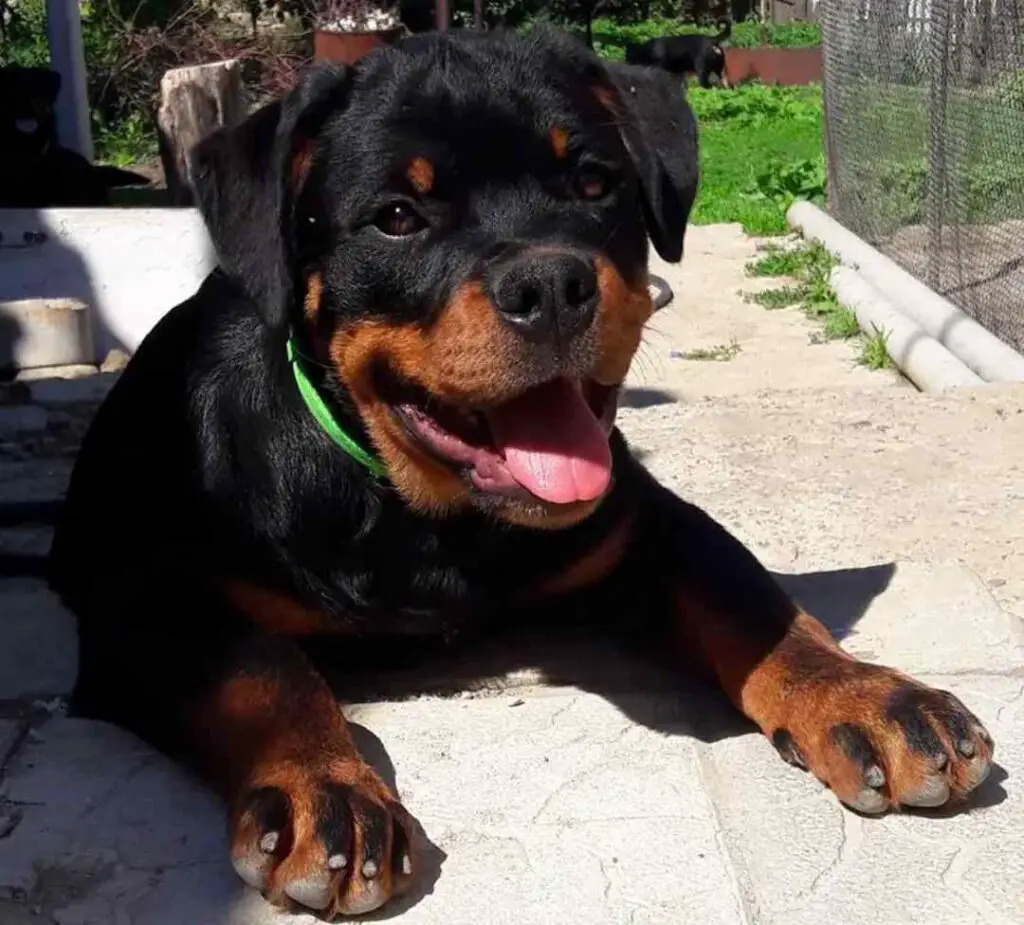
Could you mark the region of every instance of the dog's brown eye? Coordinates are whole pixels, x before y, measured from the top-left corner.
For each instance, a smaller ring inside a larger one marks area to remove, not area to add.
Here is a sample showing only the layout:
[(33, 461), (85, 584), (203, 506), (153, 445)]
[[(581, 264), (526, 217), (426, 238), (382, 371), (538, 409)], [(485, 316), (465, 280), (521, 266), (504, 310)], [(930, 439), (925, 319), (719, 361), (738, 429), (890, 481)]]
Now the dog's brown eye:
[(374, 219), (374, 225), (383, 233), (391, 237), (404, 237), (415, 233), (425, 227), (426, 223), (422, 217), (410, 206), (403, 203), (392, 203), (379, 210)]
[(588, 200), (597, 200), (605, 197), (611, 189), (611, 178), (605, 169), (593, 166), (586, 166), (579, 169), (574, 176), (573, 183), (575, 194), (580, 198)]

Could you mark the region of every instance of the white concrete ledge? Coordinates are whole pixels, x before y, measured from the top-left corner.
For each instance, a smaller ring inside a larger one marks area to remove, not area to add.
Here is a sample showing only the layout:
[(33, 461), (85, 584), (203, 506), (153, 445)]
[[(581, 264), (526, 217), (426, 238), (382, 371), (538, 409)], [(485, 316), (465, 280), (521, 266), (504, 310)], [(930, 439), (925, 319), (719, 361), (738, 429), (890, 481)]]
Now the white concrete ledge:
[(949, 388), (981, 385), (985, 382), (948, 350), (900, 312), (891, 302), (856, 271), (840, 265), (831, 273), (831, 283), (841, 303), (855, 312), (860, 329), (869, 336), (879, 332), (883, 333), (888, 354), (904, 374), (923, 391), (942, 391)]
[(99, 363), (111, 348), (120, 347), (132, 353), (151, 328), (173, 307), (193, 294), (216, 262), (203, 222), (195, 209), (65, 208), (41, 210), (0, 210), (0, 229), (5, 241), (20, 242), (26, 232), (45, 234), (45, 242), (35, 246), (0, 250), (0, 301), (35, 299), (78, 299), (89, 307), (93, 333), (93, 355), (68, 361)]
[(963, 363), (987, 382), (1024, 381), (1024, 357), (948, 301), (815, 206), (807, 202), (797, 202), (787, 211), (788, 224), (809, 239), (817, 240), (846, 265), (854, 268), (878, 290), (886, 295), (898, 310), (951, 352)]

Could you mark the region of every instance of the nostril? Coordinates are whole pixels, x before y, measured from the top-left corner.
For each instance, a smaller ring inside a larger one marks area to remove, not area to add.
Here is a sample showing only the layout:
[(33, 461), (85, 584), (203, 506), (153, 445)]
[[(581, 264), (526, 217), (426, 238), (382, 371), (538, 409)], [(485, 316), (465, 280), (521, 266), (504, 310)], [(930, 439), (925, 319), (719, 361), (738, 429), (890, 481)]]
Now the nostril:
[(521, 290), (519, 296), (518, 303), (515, 307), (515, 313), (527, 317), (537, 312), (541, 309), (543, 300), (542, 294), (539, 288), (534, 286), (524, 286)]
[(573, 275), (566, 281), (564, 293), (567, 304), (571, 306), (579, 306), (587, 302), (594, 296), (596, 289), (596, 282), (591, 275)]

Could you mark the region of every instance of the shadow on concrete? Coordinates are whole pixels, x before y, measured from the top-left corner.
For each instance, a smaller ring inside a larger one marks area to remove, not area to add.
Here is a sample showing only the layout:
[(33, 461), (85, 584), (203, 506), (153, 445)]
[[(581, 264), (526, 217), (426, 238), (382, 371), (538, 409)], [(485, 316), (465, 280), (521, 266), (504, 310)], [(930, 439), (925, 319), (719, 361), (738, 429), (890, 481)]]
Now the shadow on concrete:
[[(708, 744), (757, 731), (727, 700), (717, 687), (666, 666), (662, 659), (593, 626), (579, 624), (514, 630), (459, 647), (416, 637), (396, 644), (394, 640), (346, 640), (342, 648), (309, 652), (342, 701), (400, 700), (426, 695), (509, 692), (538, 686), (579, 688), (606, 698), (634, 722), (668, 735), (690, 736)], [(840, 641), (850, 634), (873, 601), (888, 588), (897, 568), (893, 563), (870, 567), (798, 574), (774, 574), (777, 581), (805, 610), (817, 616)], [(1007, 797), (1000, 784), (1007, 774), (996, 767), (971, 804), (974, 808), (996, 805)]]
[[(400, 915), (417, 904), (426, 896), (433, 892), (433, 888), (440, 876), (442, 866), (447, 857), (446, 853), (430, 840), (420, 824), (414, 819), (416, 827), (413, 846), (418, 866), (418, 874), (414, 885), (410, 892), (389, 902), (377, 912), (364, 917), (362, 921), (385, 921)], [(394, 765), (380, 739), (366, 727), (350, 720), (349, 727), (356, 746), (362, 756), (377, 772), (392, 791), (397, 794), (402, 793)]]
[(775, 572), (774, 577), (789, 595), (807, 611), (822, 621), (840, 642), (847, 637), (872, 601), (887, 589), (895, 573), (896, 566), (890, 563), (868, 567), (786, 575)]
[[(715, 741), (752, 729), (714, 688), (686, 676), (682, 670), (666, 665), (655, 651), (646, 651), (632, 638), (587, 621), (584, 614), (538, 624), (509, 625), (464, 643), (447, 643), (430, 637), (368, 638), (318, 643), (307, 652), (344, 702), (406, 699), (418, 696), (480, 691), (493, 692), (537, 685), (578, 687), (607, 698), (638, 722), (651, 726), (651, 719), (630, 710), (639, 693), (663, 693), (678, 701), (677, 720), (692, 722), (692, 729), (678, 728), (680, 734), (694, 734), (705, 741)], [(799, 604), (822, 620), (840, 640), (848, 635), (876, 597), (886, 590), (896, 570), (893, 564), (837, 571), (774, 576)]]
[(641, 387), (626, 387), (620, 392), (619, 403), (620, 407), (640, 409), (669, 404), (676, 404), (679, 400), (679, 396), (661, 389)]
[[(77, 299), (91, 307), (97, 303), (92, 283), (83, 258), (59, 237), (41, 212), (31, 209), (0, 209), (0, 302), (40, 299)], [(0, 311), (0, 381), (10, 381), (18, 373), (17, 360), (25, 356), (20, 350), (29, 334), (25, 329), (22, 314), (10, 311)], [(0, 504), (0, 526), (15, 526), (25, 522), (50, 521), (56, 516), (55, 499), (23, 499)], [(39, 556), (0, 551), (0, 577), (40, 577), (44, 570), (44, 560)], [(103, 335), (95, 329), (96, 314), (91, 313), (93, 343), (77, 343), (83, 359), (95, 360), (96, 339)], [(25, 403), (29, 398), (28, 387), (10, 383), (5, 387), (8, 400)], [(0, 451), (0, 461), (6, 456), (6, 448)], [(38, 345), (31, 352), (39, 352)]]
[[(30, 209), (0, 209), (0, 302), (31, 299), (76, 299), (90, 307), (95, 346), (101, 349), (106, 332), (96, 330), (98, 317), (95, 310), (98, 300), (84, 259), (60, 237), (41, 211)], [(0, 343), (5, 349), (25, 334), (21, 331), (2, 330)], [(0, 355), (6, 355), (9, 350), (3, 349)]]
[[(21, 324), (9, 314), (0, 312), (0, 358), (4, 358), (13, 353), (22, 336)], [(14, 373), (13, 368), (0, 368), (0, 378), (7, 379), (13, 377)], [(3, 272), (4, 265), (3, 260), (3, 252), (0, 250), (0, 288), (2, 288)], [(0, 292), (0, 302), (4, 297)]]
[(78, 298), (84, 301), (95, 302), (95, 294), (83, 259), (74, 249), (70, 248), (50, 225), (43, 212), (31, 209), (0, 209), (0, 232), (3, 236), (0, 246), (0, 300), (39, 298)]

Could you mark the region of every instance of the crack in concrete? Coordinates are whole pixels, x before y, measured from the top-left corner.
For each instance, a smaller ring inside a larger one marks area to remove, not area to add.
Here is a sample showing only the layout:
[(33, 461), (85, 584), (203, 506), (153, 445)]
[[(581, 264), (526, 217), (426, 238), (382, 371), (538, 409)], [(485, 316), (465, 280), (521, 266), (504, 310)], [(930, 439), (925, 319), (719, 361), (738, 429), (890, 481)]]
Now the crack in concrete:
[(940, 879), (943, 884), (951, 888), (957, 888), (966, 870), (977, 851), (975, 846), (969, 845), (957, 850), (954, 854), (946, 868), (940, 875)]
[(614, 884), (606, 866), (606, 862), (602, 857), (595, 855), (598, 862), (599, 868), (604, 881), (604, 888), (602, 892), (602, 899), (607, 904), (609, 903)]
[(1019, 923), (1008, 918), (997, 911), (981, 896), (963, 882), (963, 878), (980, 853), (983, 845), (976, 843), (971, 843), (958, 848), (946, 868), (940, 875), (940, 882), (978, 914), (987, 925), (1019, 925)]
[(1021, 684), (1015, 693), (998, 708), (995, 716), (994, 723), (1001, 723), (1004, 713), (1009, 710), (1016, 708), (1024, 694), (1024, 684)]
[(755, 919), (754, 913), (747, 899), (747, 895), (756, 895), (749, 881), (749, 876), (741, 878), (740, 873), (744, 868), (736, 863), (727, 841), (726, 830), (715, 796), (721, 791), (720, 783), (717, 777), (713, 753), (710, 745), (703, 743), (695, 743), (697, 773), (709, 806), (715, 844), (720, 855), (728, 878), (733, 888), (733, 895), (735, 906), (739, 915), (738, 925), (754, 925)]
[(555, 710), (549, 717), (548, 726), (549, 729), (554, 728), (557, 724), (558, 719), (576, 705), (579, 699), (578, 697), (571, 697), (567, 702)]
[(837, 799), (828, 804), (839, 812), (842, 837), (834, 859), (816, 875), (809, 886), (797, 894), (794, 901), (801, 902), (811, 899), (828, 878), (844, 866), (849, 859), (861, 846), (863, 839), (863, 820), (855, 814), (843, 808)]
[(31, 727), (29, 719), (20, 719), (17, 729), (4, 753), (0, 758), (0, 779), (5, 779), (8, 768), (20, 753), (23, 747), (28, 740)]
[(110, 786), (109, 790), (101, 795), (94, 801), (87, 806), (79, 818), (85, 820), (104, 807), (121, 794), (127, 786), (149, 767), (161, 760), (159, 756), (153, 755), (148, 755), (141, 758), (138, 764), (131, 766), (121, 778)]
[(542, 824), (540, 818), (547, 810), (551, 804), (561, 793), (589, 775), (595, 771), (600, 769), (605, 765), (600, 765), (596, 767), (591, 767), (572, 775), (566, 780), (557, 785), (553, 791), (546, 797), (537, 811), (530, 820), (530, 824)]

